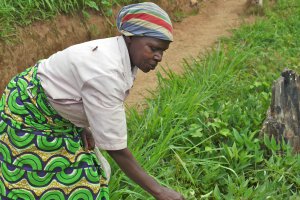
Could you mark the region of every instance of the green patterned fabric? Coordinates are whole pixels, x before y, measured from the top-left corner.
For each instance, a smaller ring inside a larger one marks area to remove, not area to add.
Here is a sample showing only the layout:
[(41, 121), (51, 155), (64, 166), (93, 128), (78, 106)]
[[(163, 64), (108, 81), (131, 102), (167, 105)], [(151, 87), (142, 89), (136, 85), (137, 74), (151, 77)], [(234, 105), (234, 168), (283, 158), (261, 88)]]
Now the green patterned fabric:
[(77, 127), (69, 121), (63, 118), (51, 107), (36, 75), (38, 64), (16, 76), (10, 81), (4, 92), (0, 102), (0, 200), (4, 199), (45, 200), (92, 200), (96, 199), (103, 200), (109, 200), (108, 185), (106, 177), (94, 152), (93, 151), (85, 152), (83, 146), (80, 136), (82, 129)]

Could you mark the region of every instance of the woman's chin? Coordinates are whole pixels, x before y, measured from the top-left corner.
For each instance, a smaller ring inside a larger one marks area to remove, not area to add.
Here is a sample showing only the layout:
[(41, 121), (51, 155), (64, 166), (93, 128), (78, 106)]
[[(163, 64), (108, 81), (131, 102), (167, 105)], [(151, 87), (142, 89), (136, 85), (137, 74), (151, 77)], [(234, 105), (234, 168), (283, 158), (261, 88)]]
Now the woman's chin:
[(148, 67), (138, 67), (139, 69), (145, 73), (147, 73), (151, 71), (152, 69)]

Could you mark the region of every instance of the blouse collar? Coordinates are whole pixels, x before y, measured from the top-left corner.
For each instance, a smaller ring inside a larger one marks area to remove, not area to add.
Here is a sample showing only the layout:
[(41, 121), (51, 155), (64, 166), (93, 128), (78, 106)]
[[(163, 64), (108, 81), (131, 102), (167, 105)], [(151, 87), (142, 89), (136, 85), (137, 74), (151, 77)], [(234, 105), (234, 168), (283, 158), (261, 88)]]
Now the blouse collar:
[(127, 47), (124, 39), (123, 36), (117, 36), (117, 42), (118, 40), (119, 47), (121, 54), (122, 62), (124, 69), (124, 77), (127, 84), (128, 88), (131, 88), (133, 84), (134, 79), (135, 80), (138, 69), (136, 66), (132, 69), (131, 66), (130, 59)]

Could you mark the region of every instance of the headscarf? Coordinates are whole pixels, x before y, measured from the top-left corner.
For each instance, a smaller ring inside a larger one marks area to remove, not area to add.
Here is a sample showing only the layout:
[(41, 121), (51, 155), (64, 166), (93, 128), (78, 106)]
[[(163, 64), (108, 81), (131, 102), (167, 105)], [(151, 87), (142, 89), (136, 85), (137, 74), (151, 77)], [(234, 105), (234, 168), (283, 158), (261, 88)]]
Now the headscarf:
[(173, 29), (171, 21), (167, 13), (157, 5), (153, 3), (149, 2), (145, 2), (143, 3), (132, 4), (124, 7), (119, 11), (117, 19), (117, 28), (123, 35), (128, 36), (147, 36), (169, 41), (173, 41)]

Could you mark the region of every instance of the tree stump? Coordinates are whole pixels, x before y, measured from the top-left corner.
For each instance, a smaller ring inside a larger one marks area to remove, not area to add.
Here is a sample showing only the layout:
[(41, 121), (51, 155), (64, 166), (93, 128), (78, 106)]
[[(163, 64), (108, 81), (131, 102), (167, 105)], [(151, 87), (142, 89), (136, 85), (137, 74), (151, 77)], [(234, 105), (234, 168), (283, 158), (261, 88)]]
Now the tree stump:
[(268, 134), (270, 136), (274, 136), (274, 137), (278, 143), (283, 139), (287, 142), (292, 146), (295, 153), (300, 153), (300, 77), (293, 70), (285, 69), (282, 73), (280, 78), (275, 81), (272, 88), (272, 99), (270, 107), (267, 114), (267, 117), (263, 124), (262, 133)]

